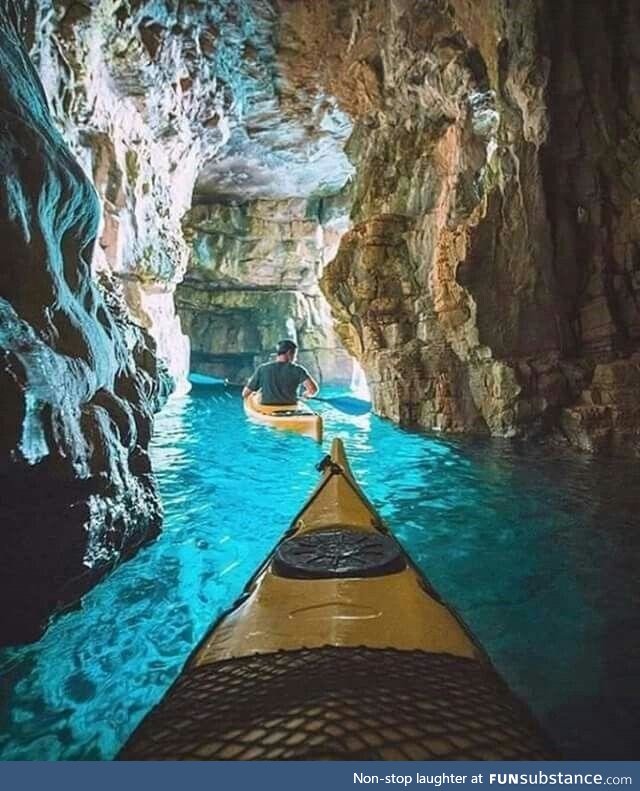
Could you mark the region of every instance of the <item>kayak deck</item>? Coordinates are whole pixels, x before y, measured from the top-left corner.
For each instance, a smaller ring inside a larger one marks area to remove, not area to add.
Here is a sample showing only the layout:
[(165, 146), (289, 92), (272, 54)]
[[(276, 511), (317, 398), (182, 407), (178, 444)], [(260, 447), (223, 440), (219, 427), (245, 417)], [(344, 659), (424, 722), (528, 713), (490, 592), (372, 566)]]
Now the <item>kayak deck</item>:
[(265, 405), (260, 402), (259, 394), (253, 393), (244, 399), (244, 406), (247, 416), (255, 422), (308, 436), (319, 442), (322, 442), (323, 428), (323, 422), (321, 416), (309, 409), (305, 403), (301, 401), (290, 405)]
[(553, 751), (524, 705), (514, 697), (455, 613), (442, 602), (387, 530), (352, 476), (340, 441), (334, 441), (331, 456), (323, 460), (321, 481), (285, 537), (249, 583), (240, 601), (215, 625), (192, 656), (178, 681), (132, 736), (120, 756), (126, 759), (223, 759), (512, 760), (553, 758)]

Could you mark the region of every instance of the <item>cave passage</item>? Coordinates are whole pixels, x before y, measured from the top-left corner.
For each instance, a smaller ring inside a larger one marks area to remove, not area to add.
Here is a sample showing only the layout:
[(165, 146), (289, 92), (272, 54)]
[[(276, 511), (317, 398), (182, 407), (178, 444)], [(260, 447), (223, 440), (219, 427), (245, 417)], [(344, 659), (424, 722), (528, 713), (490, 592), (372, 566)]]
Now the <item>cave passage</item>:
[(375, 414), (348, 417), (322, 405), (326, 437), (343, 436), (359, 480), (415, 561), (465, 618), (510, 685), (528, 702), (569, 759), (626, 759), (638, 753), (639, 537), (636, 520), (640, 449), (640, 4), (617, 0), (447, 0), (230, 0), (207, 2), (0, 0), (0, 108), (3, 118), (0, 218), (4, 264), (0, 268), (0, 524), (4, 525), (0, 572), (0, 641), (17, 647), (0, 651), (0, 759), (112, 759), (145, 713), (163, 694), (206, 629), (229, 604), (282, 533), (314, 484), (322, 449), (310, 441), (249, 424), (236, 393), (188, 392), (188, 371), (240, 382), (287, 336), (299, 342), (301, 361), (323, 385), (323, 396), (369, 386)]
[[(638, 636), (634, 609), (640, 596), (637, 574), (640, 542), (632, 527), (632, 500), (640, 482), (640, 471), (623, 461), (601, 460), (491, 440), (445, 440), (401, 429), (371, 414), (354, 418), (322, 407), (327, 435), (345, 439), (356, 475), (392, 530), (446, 600), (454, 603), (512, 688), (528, 702), (569, 759), (621, 759), (633, 754), (638, 745), (633, 713), (640, 704), (640, 691), (634, 681)], [(0, 759), (97, 759), (113, 757), (145, 713), (159, 700), (215, 617), (232, 603), (260, 561), (267, 555), (317, 481), (315, 466), (324, 450), (311, 440), (248, 423), (239, 396), (196, 386), (189, 395), (171, 402), (157, 419), (152, 455), (165, 509), (165, 527), (160, 537), (83, 598), (80, 608), (58, 617), (38, 644), (0, 652), (3, 719)]]

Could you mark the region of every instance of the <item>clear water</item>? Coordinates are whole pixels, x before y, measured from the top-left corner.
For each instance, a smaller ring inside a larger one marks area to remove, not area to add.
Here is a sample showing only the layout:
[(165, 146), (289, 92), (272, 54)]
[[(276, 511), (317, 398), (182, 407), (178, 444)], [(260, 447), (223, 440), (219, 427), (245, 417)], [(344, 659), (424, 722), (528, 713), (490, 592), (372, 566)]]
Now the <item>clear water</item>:
[[(456, 606), (514, 689), (528, 701), (569, 758), (637, 758), (640, 718), (639, 526), (637, 518), (640, 465), (490, 441), (447, 441), (401, 430), (372, 416), (353, 418), (325, 409), (327, 435), (344, 437), (360, 482), (402, 542), (446, 599)], [(213, 619), (239, 594), (247, 578), (280, 536), (316, 481), (314, 466), (324, 452), (313, 441), (247, 423), (238, 397), (200, 389), (166, 409), (159, 418), (152, 452), (167, 515), (164, 534), (85, 597), (80, 608), (57, 618), (37, 645), (1, 652), (0, 759), (103, 759), (112, 758), (144, 714), (161, 696)]]

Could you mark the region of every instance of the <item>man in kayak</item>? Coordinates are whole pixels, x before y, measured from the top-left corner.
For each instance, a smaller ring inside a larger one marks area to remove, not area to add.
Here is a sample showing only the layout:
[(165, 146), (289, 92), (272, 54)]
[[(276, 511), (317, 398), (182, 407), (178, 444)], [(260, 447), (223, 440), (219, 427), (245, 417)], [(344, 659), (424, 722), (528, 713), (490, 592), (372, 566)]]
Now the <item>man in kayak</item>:
[(306, 369), (295, 362), (297, 355), (297, 346), (292, 340), (283, 340), (278, 343), (276, 360), (259, 366), (247, 383), (242, 392), (242, 397), (246, 398), (255, 392), (261, 391), (261, 403), (265, 405), (287, 405), (296, 404), (298, 397), (298, 387), (302, 384), (304, 388), (303, 397), (313, 397), (318, 393), (319, 387)]

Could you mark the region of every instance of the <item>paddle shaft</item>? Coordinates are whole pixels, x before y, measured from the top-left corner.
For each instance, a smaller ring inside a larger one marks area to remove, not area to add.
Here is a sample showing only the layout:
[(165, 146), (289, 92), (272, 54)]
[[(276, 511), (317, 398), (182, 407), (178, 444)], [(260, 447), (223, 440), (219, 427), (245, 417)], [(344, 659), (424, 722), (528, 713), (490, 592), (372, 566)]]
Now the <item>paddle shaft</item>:
[[(364, 400), (348, 396), (327, 397), (315, 396), (306, 396), (303, 394), (302, 398), (306, 398), (309, 400), (314, 400), (326, 403), (334, 408), (347, 414), (356, 415), (361, 415), (370, 412), (371, 408), (371, 404)], [(225, 381), (224, 386), (229, 389), (238, 390), (242, 390), (244, 385)]]
[(312, 396), (310, 400), (317, 400), (328, 404), (334, 408), (347, 414), (356, 415), (361, 415), (370, 412), (371, 408), (370, 402), (348, 396), (341, 396), (330, 398), (316, 396)]

